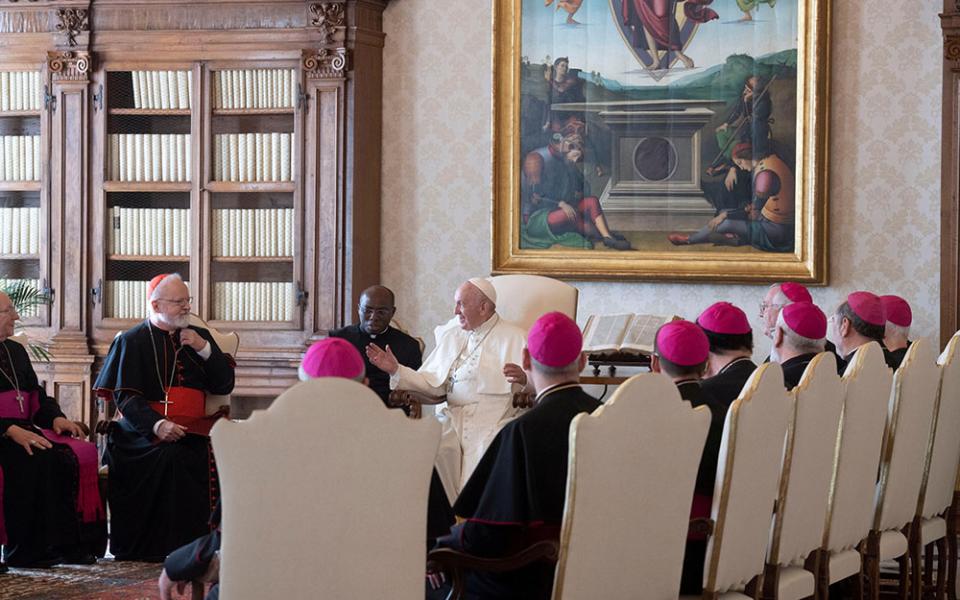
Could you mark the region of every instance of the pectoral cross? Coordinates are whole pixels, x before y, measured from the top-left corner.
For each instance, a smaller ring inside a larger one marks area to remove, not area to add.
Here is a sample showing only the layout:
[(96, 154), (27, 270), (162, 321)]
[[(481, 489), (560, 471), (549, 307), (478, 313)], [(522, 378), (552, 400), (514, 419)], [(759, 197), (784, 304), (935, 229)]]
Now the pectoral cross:
[(164, 399), (159, 403), (163, 404), (164, 412), (164, 417), (168, 416), (168, 405), (175, 403), (169, 400), (169, 392), (165, 390), (164, 395)]

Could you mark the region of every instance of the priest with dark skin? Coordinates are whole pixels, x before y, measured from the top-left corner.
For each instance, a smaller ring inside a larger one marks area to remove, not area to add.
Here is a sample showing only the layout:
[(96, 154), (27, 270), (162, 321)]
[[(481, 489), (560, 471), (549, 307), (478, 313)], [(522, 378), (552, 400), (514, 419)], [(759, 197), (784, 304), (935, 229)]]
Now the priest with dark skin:
[(390, 325), (396, 311), (394, 292), (380, 284), (364, 289), (360, 297), (358, 305), (359, 323), (328, 332), (330, 337), (345, 339), (353, 345), (364, 358), (369, 386), (387, 406), (390, 391), (388, 374), (371, 363), (366, 352), (367, 346), (372, 344), (382, 349), (389, 347), (400, 364), (415, 370), (422, 365), (422, 353), (418, 340)]

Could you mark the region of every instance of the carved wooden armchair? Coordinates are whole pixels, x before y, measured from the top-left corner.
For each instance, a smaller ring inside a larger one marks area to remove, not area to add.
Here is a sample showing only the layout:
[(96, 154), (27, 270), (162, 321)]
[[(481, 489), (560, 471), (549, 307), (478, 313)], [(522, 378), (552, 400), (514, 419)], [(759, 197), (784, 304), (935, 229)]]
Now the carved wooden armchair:
[(680, 582), (689, 519), (690, 503), (703, 447), (711, 419), (708, 407), (693, 408), (681, 399), (675, 385), (657, 374), (641, 374), (629, 380), (617, 389), (610, 400), (591, 415), (581, 414), (571, 422), (566, 498), (559, 544), (555, 541), (540, 542), (507, 559), (481, 559), (449, 549), (433, 550), (428, 557), (428, 568), (448, 573), (454, 588), (448, 600), (462, 598), (466, 571), (504, 572), (542, 560), (558, 560), (552, 598), (590, 598), (599, 595), (610, 598), (664, 598), (676, 595)]
[[(552, 278), (533, 275), (502, 275), (488, 278), (495, 288), (498, 297), (497, 312), (504, 319), (528, 330), (539, 317), (548, 312), (561, 311), (575, 320), (577, 311), (578, 289), (564, 282)], [(421, 418), (423, 404), (438, 404), (445, 401), (445, 397), (432, 397), (416, 392), (404, 390), (393, 390), (388, 401), (391, 406), (405, 408), (411, 418)], [(513, 399), (513, 407), (518, 408), (532, 408), (534, 398), (533, 394), (517, 393)]]

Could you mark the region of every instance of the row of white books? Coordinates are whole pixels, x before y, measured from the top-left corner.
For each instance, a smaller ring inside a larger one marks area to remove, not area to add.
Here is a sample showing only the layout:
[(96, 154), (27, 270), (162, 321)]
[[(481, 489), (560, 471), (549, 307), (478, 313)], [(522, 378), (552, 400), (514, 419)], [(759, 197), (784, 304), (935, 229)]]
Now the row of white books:
[(269, 257), (292, 256), (294, 244), (294, 209), (271, 209), (219, 209), (213, 211), (213, 255), (232, 257)]
[(290, 108), (296, 106), (297, 90), (294, 69), (247, 69), (245, 70), (222, 70), (213, 72), (214, 82), (213, 90), (214, 96), (214, 109), (245, 109)]
[(127, 319), (141, 319), (146, 318), (148, 310), (147, 281), (107, 280), (105, 288), (106, 297), (105, 310), (108, 317)]
[(221, 134), (214, 136), (214, 180), (236, 182), (273, 182), (292, 181), (292, 153), (293, 133), (267, 133)]
[(134, 107), (140, 109), (191, 109), (192, 82), (191, 73), (187, 71), (131, 71), (133, 89)]
[[(40, 289), (40, 279), (0, 278), (0, 290), (12, 290), (23, 282), (37, 289)], [(19, 317), (25, 317), (36, 316), (38, 313), (39, 305), (32, 305), (24, 308)]]
[(110, 224), (107, 229), (107, 247), (110, 254), (145, 256), (188, 256), (190, 252), (190, 211), (185, 209), (159, 208), (155, 209), (139, 208), (111, 207), (109, 212)]
[(293, 284), (289, 282), (216, 282), (214, 286), (214, 318), (218, 320), (241, 321), (287, 321), (293, 319)]
[(27, 135), (21, 136), (6, 135), (0, 137), (0, 181), (36, 181), (40, 179), (41, 171), (41, 149), (40, 136)]
[(39, 207), (0, 207), (0, 254), (5, 255), (38, 254), (41, 236), (40, 211)]
[(110, 134), (110, 165), (108, 177), (112, 181), (135, 182), (189, 182), (191, 178), (191, 143), (189, 134)]
[(0, 73), (0, 111), (39, 111), (42, 105), (42, 89), (40, 72), (32, 71), (6, 71)]

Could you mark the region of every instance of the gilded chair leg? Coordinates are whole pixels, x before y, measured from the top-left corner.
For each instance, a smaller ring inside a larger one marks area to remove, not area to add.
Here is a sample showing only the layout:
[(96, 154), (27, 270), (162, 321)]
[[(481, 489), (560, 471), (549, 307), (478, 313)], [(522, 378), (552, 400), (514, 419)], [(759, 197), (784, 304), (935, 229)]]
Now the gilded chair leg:
[(902, 530), (908, 541), (908, 555), (901, 565), (901, 570), (906, 569), (906, 573), (901, 572), (901, 588), (906, 580), (908, 587), (907, 591), (901, 590), (901, 597), (913, 600), (920, 600), (923, 591), (922, 582), (922, 555), (923, 551), (920, 533), (920, 518), (916, 516), (911, 523)]
[(906, 554), (897, 558), (898, 568), (898, 587), (897, 596), (898, 600), (907, 600), (911, 597), (910, 557)]
[(756, 597), (760, 600), (776, 600), (778, 596), (780, 565), (767, 563), (765, 566), (763, 577), (763, 583), (759, 590), (759, 594)]
[(937, 565), (935, 581), (933, 592), (935, 600), (944, 600), (946, 591), (947, 569), (947, 538), (942, 538), (936, 541), (937, 557)]
[(880, 533), (876, 531), (871, 531), (868, 535), (864, 549), (861, 551), (862, 563), (862, 575), (865, 580), (864, 590), (867, 594), (861, 597), (866, 600), (879, 600), (880, 588), (880, 584), (879, 577), (880, 573), (879, 564), (879, 543)]
[(926, 545), (923, 549), (924, 556), (922, 564), (919, 566), (922, 572), (923, 581), (921, 590), (919, 595), (922, 598), (926, 597), (933, 592), (934, 584), (934, 573), (935, 569), (934, 554), (934, 542)]

